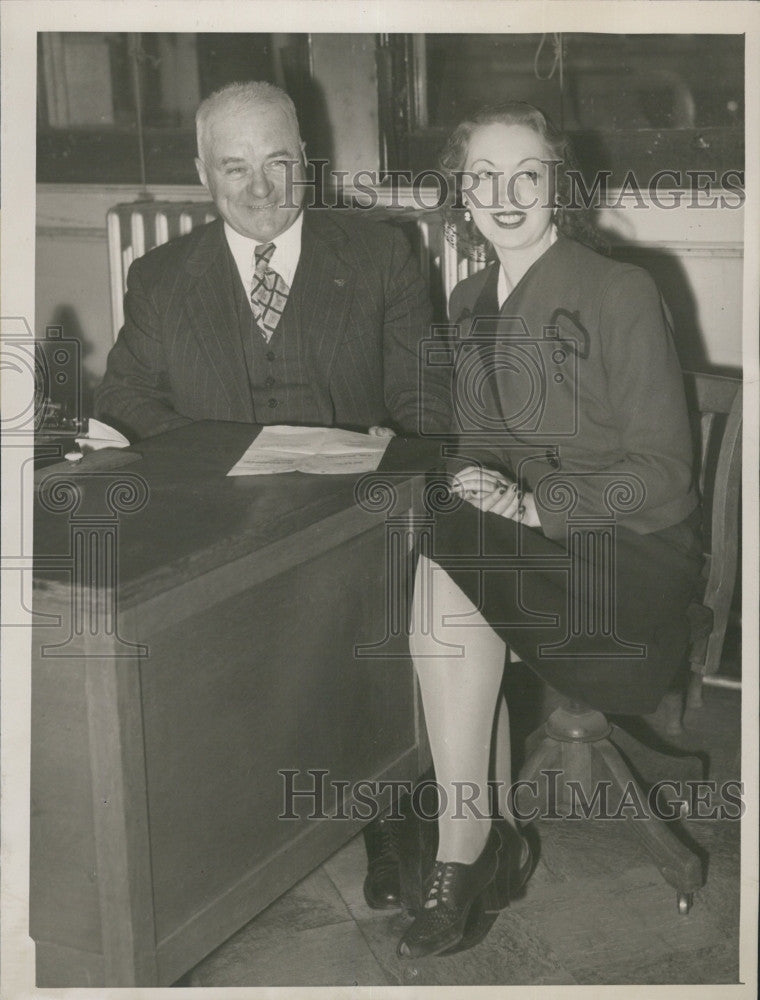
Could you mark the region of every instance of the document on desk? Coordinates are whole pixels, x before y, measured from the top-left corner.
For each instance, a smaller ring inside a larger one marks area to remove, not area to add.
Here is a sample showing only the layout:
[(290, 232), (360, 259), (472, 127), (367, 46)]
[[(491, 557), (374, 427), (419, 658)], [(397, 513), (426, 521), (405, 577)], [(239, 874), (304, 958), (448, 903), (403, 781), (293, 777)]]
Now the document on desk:
[(255, 440), (232, 469), (228, 472), (228, 476), (264, 475), (296, 471), (317, 474), (359, 474), (376, 470), (390, 439), (333, 428), (309, 427), (296, 427), (285, 425), (271, 425), (263, 428)]
[(129, 440), (114, 428), (91, 417), (88, 421), (87, 433), (74, 438), (83, 453), (90, 451), (108, 448), (127, 448), (130, 444)]

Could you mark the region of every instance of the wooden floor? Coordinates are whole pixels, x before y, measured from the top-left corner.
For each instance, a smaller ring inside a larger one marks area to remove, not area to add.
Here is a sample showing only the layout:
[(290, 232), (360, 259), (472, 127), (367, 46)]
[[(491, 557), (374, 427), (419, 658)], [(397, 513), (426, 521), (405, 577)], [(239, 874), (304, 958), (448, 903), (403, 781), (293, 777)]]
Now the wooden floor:
[[(557, 984), (726, 984), (738, 981), (739, 871), (740, 829), (736, 820), (688, 820), (687, 832), (709, 855), (708, 881), (686, 917), (677, 913), (675, 891), (664, 883), (625, 822), (540, 821), (534, 825), (540, 845), (540, 859), (524, 897), (502, 913), (484, 943), (457, 956), (403, 962), (395, 956), (396, 943), (409, 920), (400, 912), (372, 912), (362, 897), (365, 858), (361, 836), (350, 843), (208, 957), (177, 985), (195, 986), (281, 986)], [(705, 691), (705, 709), (690, 716), (682, 747), (698, 747), (710, 754), (710, 776), (718, 781), (738, 778), (740, 695), (711, 687)]]

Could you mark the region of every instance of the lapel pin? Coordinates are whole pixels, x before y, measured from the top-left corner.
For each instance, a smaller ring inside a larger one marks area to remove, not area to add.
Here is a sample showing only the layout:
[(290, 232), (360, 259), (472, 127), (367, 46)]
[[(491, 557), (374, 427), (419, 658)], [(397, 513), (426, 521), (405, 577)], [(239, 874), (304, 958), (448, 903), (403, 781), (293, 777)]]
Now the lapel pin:
[(345, 284), (345, 279), (343, 278), (333, 278), (334, 282), (338, 287), (342, 288)]

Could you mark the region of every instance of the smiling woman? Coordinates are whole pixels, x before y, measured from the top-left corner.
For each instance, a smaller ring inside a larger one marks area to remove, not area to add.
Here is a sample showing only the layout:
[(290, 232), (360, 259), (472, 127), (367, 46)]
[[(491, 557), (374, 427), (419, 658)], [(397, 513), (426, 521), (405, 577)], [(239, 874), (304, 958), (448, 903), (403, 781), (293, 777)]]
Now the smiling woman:
[(549, 221), (553, 222), (558, 231), (596, 249), (606, 249), (605, 241), (591, 220), (591, 213), (574, 198), (573, 178), (578, 166), (568, 140), (539, 109), (523, 102), (510, 102), (499, 106), (486, 107), (458, 125), (449, 138), (441, 157), (449, 192), (461, 192), (461, 199), (451, 198), (447, 213), (456, 231), (456, 243), (459, 250), (474, 259), (492, 258), (500, 246), (506, 249), (528, 245), (536, 238), (550, 239)]
[[(463, 198), (477, 228), (496, 250), (503, 249), (514, 251), (533, 248), (540, 253), (550, 245), (551, 233), (550, 224), (553, 211), (549, 158), (550, 152), (543, 140), (534, 130), (524, 125), (493, 122), (482, 127), (471, 137), (464, 165), (465, 170), (474, 174), (480, 184)], [(488, 191), (486, 198), (482, 198), (483, 191)]]
[(449, 452), (452, 487), (438, 514), (430, 547), (417, 566), (410, 638), (441, 802), (456, 802), (457, 787), (472, 789), (469, 816), (443, 805), (438, 813), (439, 853), (426, 884), (426, 900), (397, 946), (403, 958), (447, 954), (477, 945), (532, 871), (531, 851), (508, 801), (492, 801), (494, 788), (511, 785), (509, 714), (502, 693), (507, 648), (557, 691), (600, 711), (635, 715), (655, 710), (682, 658), (688, 633), (686, 613), (701, 565), (698, 500), (691, 482), (691, 446), (682, 378), (657, 288), (643, 269), (610, 260), (569, 236), (575, 209), (562, 200), (551, 171), (562, 177), (568, 146), (541, 110), (521, 102), (509, 102), (475, 113), (454, 131), (443, 159), (447, 170), (465, 169), (473, 183), (463, 196), (465, 220), (497, 260), (455, 286), (448, 308), (454, 331), (452, 390), (456, 447)]

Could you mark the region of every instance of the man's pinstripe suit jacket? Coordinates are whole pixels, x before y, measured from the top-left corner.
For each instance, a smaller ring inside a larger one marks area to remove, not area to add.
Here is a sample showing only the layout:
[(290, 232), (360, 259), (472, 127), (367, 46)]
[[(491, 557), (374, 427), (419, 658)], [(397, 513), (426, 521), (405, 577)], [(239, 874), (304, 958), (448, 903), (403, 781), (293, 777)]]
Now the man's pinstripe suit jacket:
[[(427, 292), (408, 243), (398, 228), (339, 212), (306, 209), (301, 254), (292, 290), (305, 345), (303, 364), (318, 407), (320, 424), (359, 428), (386, 424), (411, 433), (417, 430), (420, 401), (419, 345), (429, 332), (431, 313)], [(254, 422), (253, 402), (240, 331), (238, 307), (229, 280), (231, 257), (220, 219), (149, 252), (131, 265), (125, 302), (125, 323), (109, 356), (106, 374), (95, 396), (95, 415), (136, 440), (198, 420)], [(445, 432), (449, 425), (448, 390), (442, 382), (431, 384), (425, 386), (426, 426)]]

